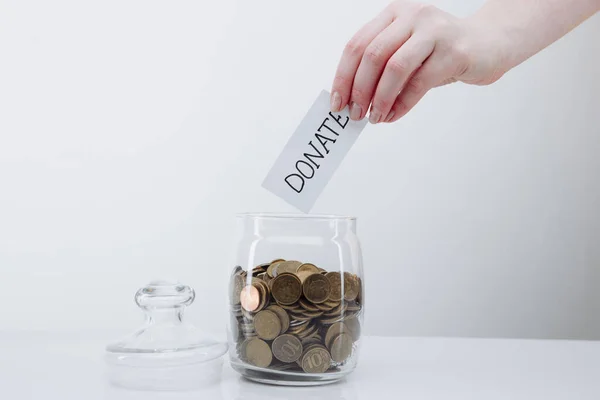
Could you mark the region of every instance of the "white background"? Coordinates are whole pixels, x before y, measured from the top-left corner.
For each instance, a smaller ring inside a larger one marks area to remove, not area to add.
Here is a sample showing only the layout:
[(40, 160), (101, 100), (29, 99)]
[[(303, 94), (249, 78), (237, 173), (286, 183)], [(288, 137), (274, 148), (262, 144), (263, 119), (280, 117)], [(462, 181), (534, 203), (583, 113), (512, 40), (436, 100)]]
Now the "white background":
[[(175, 278), (195, 287), (199, 297), (188, 316), (214, 333), (224, 333), (226, 278), (231, 267), (235, 212), (247, 211), (291, 211), (289, 206), (260, 187), (263, 178), (306, 111), (323, 88), (329, 88), (343, 45), (362, 24), (381, 10), (386, 1), (102, 1), (0, 1), (0, 329), (44, 329), (133, 328), (141, 319), (131, 297), (137, 288), (154, 277)], [(368, 296), (367, 333), (383, 335), (441, 335), (600, 339), (600, 57), (600, 20), (598, 16), (490, 87), (449, 86), (430, 93), (409, 116), (391, 126), (368, 126), (312, 211), (356, 215), (363, 246)], [(437, 5), (459, 16), (473, 12), (483, 1), (436, 1)]]

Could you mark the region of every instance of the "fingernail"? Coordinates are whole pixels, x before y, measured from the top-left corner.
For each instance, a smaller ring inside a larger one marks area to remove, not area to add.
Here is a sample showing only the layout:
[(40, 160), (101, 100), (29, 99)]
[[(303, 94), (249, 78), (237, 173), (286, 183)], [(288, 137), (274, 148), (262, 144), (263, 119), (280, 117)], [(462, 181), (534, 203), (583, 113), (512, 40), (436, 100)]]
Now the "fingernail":
[(360, 106), (354, 102), (351, 102), (350, 109), (350, 118), (355, 121), (357, 121), (361, 119), (362, 110)]
[(342, 100), (340, 95), (338, 92), (334, 92), (331, 97), (330, 101), (331, 105), (331, 111), (335, 112), (339, 112), (341, 107), (341, 102)]
[(394, 110), (393, 112), (392, 110), (388, 115), (387, 120), (386, 118), (386, 122), (390, 122), (393, 118), (395, 114)]
[(372, 110), (370, 113), (369, 117), (369, 121), (371, 124), (375, 124), (379, 123), (382, 117), (382, 115), (379, 111), (375, 110)]

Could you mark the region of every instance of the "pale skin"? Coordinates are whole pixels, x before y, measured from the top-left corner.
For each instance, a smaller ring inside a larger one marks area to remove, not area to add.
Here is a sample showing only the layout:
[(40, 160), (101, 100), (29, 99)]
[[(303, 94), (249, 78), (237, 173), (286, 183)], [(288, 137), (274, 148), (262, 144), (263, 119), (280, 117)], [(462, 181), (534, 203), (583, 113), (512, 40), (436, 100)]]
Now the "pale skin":
[(600, 0), (489, 0), (473, 16), (458, 18), (430, 5), (398, 0), (393, 2), (375, 18), (360, 29), (346, 45), (338, 67), (331, 91), (331, 110), (337, 112), (348, 105), (352, 121), (366, 118), (368, 110), (370, 123), (394, 122), (405, 115), (433, 88), (457, 81), (477, 85), (488, 85), (498, 80), (507, 72), (560, 38), (600, 10)]

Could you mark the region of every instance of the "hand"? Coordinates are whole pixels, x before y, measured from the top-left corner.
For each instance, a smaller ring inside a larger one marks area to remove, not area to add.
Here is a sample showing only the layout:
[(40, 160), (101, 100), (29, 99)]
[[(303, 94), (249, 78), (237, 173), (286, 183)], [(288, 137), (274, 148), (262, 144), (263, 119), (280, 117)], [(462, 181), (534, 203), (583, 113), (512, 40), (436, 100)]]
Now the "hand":
[(338, 112), (349, 103), (351, 120), (362, 120), (371, 104), (370, 123), (394, 122), (406, 114), (432, 88), (458, 81), (471, 84), (482, 85), (493, 83), (504, 74), (502, 48), (505, 39), (499, 30), (494, 30), (487, 22), (478, 20), (476, 16), (462, 19), (455, 17), (432, 6), (404, 1), (394, 1), (378, 16), (362, 28), (349, 42), (345, 48), (337, 70), (331, 93), (331, 109)]

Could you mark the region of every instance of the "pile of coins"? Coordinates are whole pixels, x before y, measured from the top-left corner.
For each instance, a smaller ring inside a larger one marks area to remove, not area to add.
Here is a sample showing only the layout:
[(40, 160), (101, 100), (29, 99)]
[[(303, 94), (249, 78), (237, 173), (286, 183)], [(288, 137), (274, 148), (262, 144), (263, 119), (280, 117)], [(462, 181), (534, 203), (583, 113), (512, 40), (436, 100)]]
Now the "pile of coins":
[(236, 344), (239, 360), (257, 367), (312, 373), (323, 373), (339, 368), (351, 357), (361, 329), (359, 318), (362, 308), (362, 283), (360, 277), (352, 273), (329, 272), (313, 264), (290, 260), (277, 259), (269, 263), (259, 265), (251, 271), (251, 275), (238, 265), (232, 273), (230, 286), (231, 318), (231, 333)]

